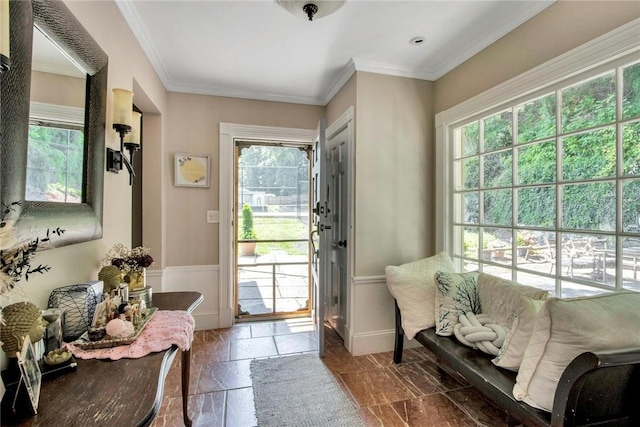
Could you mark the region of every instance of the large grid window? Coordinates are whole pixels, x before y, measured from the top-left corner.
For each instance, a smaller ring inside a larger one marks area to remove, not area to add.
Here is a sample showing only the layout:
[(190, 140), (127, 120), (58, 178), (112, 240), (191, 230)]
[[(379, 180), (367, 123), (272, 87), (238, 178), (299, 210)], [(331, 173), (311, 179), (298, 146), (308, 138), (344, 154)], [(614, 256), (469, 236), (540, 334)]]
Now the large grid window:
[(452, 255), (467, 270), (478, 270), (543, 288), (563, 297), (593, 294), (624, 289), (640, 290), (640, 62), (627, 62), (599, 68), (531, 96), (471, 118), (451, 128), (452, 154), (451, 160), (452, 182)]

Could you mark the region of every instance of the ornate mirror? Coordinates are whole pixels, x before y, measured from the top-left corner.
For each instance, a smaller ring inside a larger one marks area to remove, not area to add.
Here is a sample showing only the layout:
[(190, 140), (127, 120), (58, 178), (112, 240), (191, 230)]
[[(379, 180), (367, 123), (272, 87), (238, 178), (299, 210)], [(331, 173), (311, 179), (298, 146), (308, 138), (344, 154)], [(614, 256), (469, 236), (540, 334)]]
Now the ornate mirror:
[[(0, 146), (1, 162), (0, 200), (6, 205), (16, 201), (22, 202), (20, 206), (5, 217), (15, 220), (15, 231), (20, 240), (44, 236), (49, 229), (64, 228), (65, 233), (52, 239), (50, 247), (56, 247), (102, 238), (103, 185), (108, 57), (74, 16), (61, 0), (10, 1), (11, 31), (11, 69), (0, 75), (1, 103), (0, 127), (2, 142)], [(84, 98), (84, 123), (79, 124), (83, 139), (82, 179), (79, 203), (70, 203), (35, 200), (25, 200), (30, 111), (30, 98), (32, 83), (32, 51), (34, 32), (38, 32), (56, 47), (80, 70), (86, 79)]]

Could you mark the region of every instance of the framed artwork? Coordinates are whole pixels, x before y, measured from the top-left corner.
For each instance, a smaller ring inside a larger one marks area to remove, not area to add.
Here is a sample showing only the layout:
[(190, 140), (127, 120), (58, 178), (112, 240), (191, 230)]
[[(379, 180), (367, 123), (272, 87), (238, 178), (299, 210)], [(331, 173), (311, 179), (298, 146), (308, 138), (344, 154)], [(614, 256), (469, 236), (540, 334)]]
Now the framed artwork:
[(31, 342), (28, 336), (25, 336), (23, 346), (21, 351), (18, 355), (18, 363), (21, 374), (20, 382), (24, 385), (28, 393), (29, 398), (34, 414), (37, 414), (42, 377), (39, 365)]
[(206, 188), (210, 187), (210, 163), (208, 155), (200, 154), (176, 153), (175, 156), (175, 186), (198, 187)]

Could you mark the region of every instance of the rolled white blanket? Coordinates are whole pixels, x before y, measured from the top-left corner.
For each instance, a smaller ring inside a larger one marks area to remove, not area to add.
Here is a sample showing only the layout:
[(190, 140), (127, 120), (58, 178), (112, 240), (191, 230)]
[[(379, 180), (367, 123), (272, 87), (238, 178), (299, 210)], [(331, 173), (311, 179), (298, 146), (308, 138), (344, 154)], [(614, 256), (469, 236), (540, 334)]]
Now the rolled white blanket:
[(492, 320), (485, 315), (476, 315), (472, 312), (468, 312), (459, 316), (459, 323), (454, 326), (454, 334), (459, 341), (465, 345), (482, 351), (497, 357), (500, 348), (503, 344), (508, 331), (502, 326), (492, 323)]

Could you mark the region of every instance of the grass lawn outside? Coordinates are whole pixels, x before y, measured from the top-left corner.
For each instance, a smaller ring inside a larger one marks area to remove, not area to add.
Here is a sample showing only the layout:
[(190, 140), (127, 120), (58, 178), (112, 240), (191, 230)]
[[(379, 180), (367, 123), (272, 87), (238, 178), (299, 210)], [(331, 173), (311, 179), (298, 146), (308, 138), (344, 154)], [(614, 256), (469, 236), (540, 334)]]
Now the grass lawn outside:
[[(308, 252), (308, 242), (259, 243), (260, 240), (284, 240), (303, 239), (308, 240), (309, 232), (309, 227), (307, 223), (298, 218), (281, 216), (254, 216), (254, 227), (258, 243), (256, 247), (256, 252), (259, 256), (278, 251), (286, 253), (288, 255), (306, 255)], [(238, 229), (242, 230), (242, 218), (238, 216)]]

